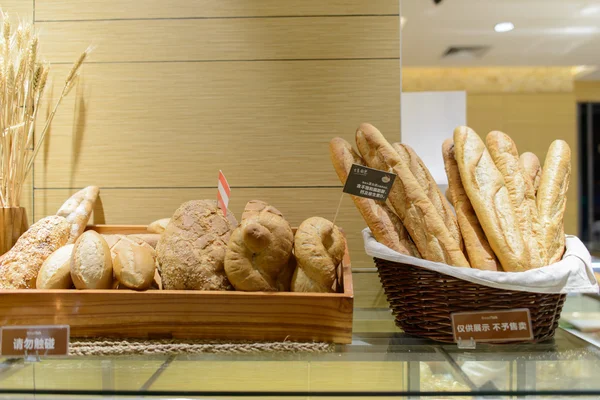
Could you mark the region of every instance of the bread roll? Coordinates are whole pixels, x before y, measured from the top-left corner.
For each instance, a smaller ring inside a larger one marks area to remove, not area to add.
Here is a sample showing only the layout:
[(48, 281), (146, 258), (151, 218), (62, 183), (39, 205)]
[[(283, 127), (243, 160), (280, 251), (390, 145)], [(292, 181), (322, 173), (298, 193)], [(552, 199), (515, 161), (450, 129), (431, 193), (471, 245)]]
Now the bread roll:
[(64, 217), (56, 216), (50, 216), (40, 220), (31, 226), (16, 242), (12, 249), (0, 257), (0, 289), (24, 289), (36, 287), (36, 280), (39, 270), (46, 259), (55, 251), (66, 244), (69, 237), (70, 225)]
[(74, 284), (77, 289), (111, 289), (113, 282), (113, 272), (111, 254), (107, 243), (101, 235), (94, 231), (90, 230), (83, 233), (76, 241), (73, 250), (71, 261), (71, 276)]
[(546, 252), (541, 242), (541, 231), (533, 186), (528, 178), (521, 169), (519, 162), (519, 155), (514, 141), (507, 135), (498, 131), (488, 133), (486, 140), (488, 150), (496, 166), (503, 177), (518, 223), (525, 245), (525, 253), (529, 258), (528, 269), (538, 268), (545, 265), (546, 259)]
[(467, 127), (457, 127), (454, 132), (454, 145), (455, 157), (460, 173), (462, 183), (479, 221), (493, 250), (500, 262), (503, 270), (512, 272), (525, 270), (529, 268), (529, 258), (526, 253), (526, 247), (520, 231), (514, 209), (502, 175), (494, 163), (481, 138), (471, 129)]
[(83, 233), (92, 213), (94, 205), (99, 193), (99, 188), (95, 186), (88, 186), (71, 196), (58, 210), (57, 215), (65, 217), (71, 225), (71, 229), (68, 243), (70, 244), (75, 242), (79, 236)]
[(160, 219), (153, 222), (148, 225), (147, 229), (149, 233), (154, 233), (158, 234), (163, 233), (170, 220), (170, 218), (162, 218), (164, 219)]
[(124, 235), (112, 234), (102, 234), (102, 236), (105, 240), (110, 249), (111, 249), (121, 240), (121, 236), (123, 236)]
[(388, 198), (414, 242), (423, 258), (432, 261), (440, 262), (460, 267), (469, 267), (469, 263), (461, 249), (459, 243), (451, 234), (440, 215), (427, 196), (410, 170), (408, 166), (378, 130), (370, 124), (362, 124), (356, 132), (357, 145), (364, 159), (369, 167), (393, 172), (398, 176), (392, 187)]
[(155, 273), (155, 256), (154, 251), (144, 246), (128, 240), (122, 240), (116, 247), (113, 262), (113, 269), (114, 275), (119, 283), (119, 289), (122, 285), (130, 289), (143, 290), (149, 289), (154, 279)]
[[(400, 253), (416, 257), (420, 257), (418, 250), (397, 215), (383, 202), (357, 196), (351, 196), (352, 200), (378, 242)], [(329, 146), (331, 159), (335, 170), (342, 184), (345, 184), (352, 165), (353, 164), (365, 165), (364, 160), (354, 151), (349, 143), (341, 138), (335, 138), (330, 141), (330, 146)]]
[(565, 212), (571, 169), (571, 151), (569, 145), (564, 141), (560, 140), (556, 140), (551, 144), (546, 156), (537, 196), (537, 206), (542, 227), (543, 236), (543, 243), (547, 252), (549, 265), (558, 261), (563, 257), (565, 243), (564, 224), (564, 212)]
[(112, 258), (114, 259), (116, 249), (122, 244), (126, 244), (133, 243), (142, 246), (146, 248), (154, 255), (156, 250), (146, 241), (139, 237), (140, 235), (133, 235), (111, 234), (102, 234), (103, 237), (107, 243), (111, 251)]
[(537, 193), (539, 186), (542, 173), (542, 170), (540, 162), (538, 158), (534, 153), (529, 152), (525, 152), (520, 155), (519, 162), (521, 169), (528, 178), (532, 184), (535, 196)]
[(164, 290), (190, 290), (228, 290), (232, 289), (224, 270), (224, 262), (226, 250), (232, 230), (238, 225), (232, 213), (228, 210), (226, 218), (217, 205), (216, 200), (197, 200), (184, 203), (176, 211), (162, 234), (156, 248), (158, 268), (161, 275)]
[(453, 139), (448, 139), (443, 143), (442, 150), (444, 163), (449, 185), (447, 192), (453, 200), (454, 207), (456, 211), (458, 222), (465, 245), (465, 249), (469, 258), (469, 262), (472, 268), (494, 271), (500, 270), (499, 263), (492, 249), (480, 224), (462, 183), (457, 163), (455, 159)]
[(278, 210), (259, 200), (254, 200), (247, 203), (240, 225), (232, 233), (228, 245), (225, 257), (225, 271), (229, 280), (236, 290), (245, 291), (289, 291), (293, 271), (289, 267), (289, 259), (292, 255), (293, 239), (293, 233), (289, 224)]
[(460, 245), (463, 249), (463, 242), (456, 217), (449, 202), (442, 193), (439, 187), (428, 169), (420, 157), (414, 151), (411, 147), (405, 144), (397, 143), (393, 143), (392, 145), (404, 162), (408, 165), (410, 170), (433, 205), (442, 218), (451, 235)]
[(136, 234), (127, 236), (138, 239), (143, 241), (149, 245), (154, 249), (156, 246), (160, 237), (160, 234)]
[(70, 273), (70, 262), (74, 244), (68, 244), (56, 250), (44, 261), (36, 279), (36, 289), (70, 289), (73, 285), (72, 279)]
[(312, 217), (301, 223), (296, 233), (294, 240), (295, 255), (297, 266), (292, 279), (291, 288), (292, 292), (319, 292), (324, 293), (335, 292), (338, 280), (337, 269), (343, 258), (345, 250), (345, 240), (340, 230), (329, 221), (320, 217)]

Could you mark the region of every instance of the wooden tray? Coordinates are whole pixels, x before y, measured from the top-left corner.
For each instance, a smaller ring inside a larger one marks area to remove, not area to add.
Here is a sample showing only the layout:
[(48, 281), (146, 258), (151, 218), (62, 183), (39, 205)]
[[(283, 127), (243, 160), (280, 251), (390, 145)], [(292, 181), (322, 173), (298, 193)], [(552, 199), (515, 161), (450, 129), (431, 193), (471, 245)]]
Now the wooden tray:
[[(344, 292), (335, 294), (274, 292), (198, 291), (166, 291), (152, 290), (141, 292), (124, 290), (0, 290), (0, 325), (24, 325), (67, 324), (73, 337), (216, 339), (220, 340), (283, 341), (318, 341), (338, 343), (351, 343), (353, 309), (353, 287), (349, 255), (347, 248), (342, 265)], [(147, 233), (146, 226), (99, 225), (89, 228), (101, 233), (121, 233), (126, 234)]]

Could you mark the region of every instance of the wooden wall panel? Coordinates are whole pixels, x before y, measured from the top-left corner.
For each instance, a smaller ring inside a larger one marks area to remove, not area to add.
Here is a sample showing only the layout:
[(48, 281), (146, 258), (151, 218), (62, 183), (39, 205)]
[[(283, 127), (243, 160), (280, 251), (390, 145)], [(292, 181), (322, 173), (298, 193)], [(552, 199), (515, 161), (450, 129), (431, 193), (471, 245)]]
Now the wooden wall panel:
[[(199, 189), (101, 189), (100, 199), (94, 211), (93, 223), (126, 224), (147, 224), (159, 218), (169, 217), (185, 201), (196, 199), (216, 198), (217, 188)], [(240, 218), (246, 202), (253, 199), (260, 199), (276, 207), (293, 226), (297, 226), (305, 219), (312, 216), (321, 216), (333, 220), (341, 194), (341, 187), (334, 188), (233, 188), (229, 207), (237, 218)], [(336, 224), (344, 229), (348, 239), (353, 267), (374, 267), (372, 259), (365, 254), (361, 233), (362, 229), (366, 226), (349, 196), (345, 194)], [(35, 220), (54, 213), (60, 206), (75, 190), (61, 189), (36, 189), (35, 194)]]
[[(36, 187), (66, 188), (93, 184), (105, 187), (185, 187), (214, 186), (218, 169), (223, 169), (232, 186), (291, 186), (340, 185), (329, 160), (327, 143), (332, 137), (341, 135), (351, 141), (358, 123), (369, 121), (377, 126), (393, 141), (399, 136), (399, 73), (397, 60), (334, 61), (218, 63), (96, 64), (86, 65), (77, 91), (64, 101), (54, 121), (50, 139), (36, 163)], [(68, 70), (68, 66), (54, 66), (55, 95), (59, 93), (61, 83)]]
[(403, 68), (403, 90), (409, 92), (434, 91), (466, 91), (472, 94), (519, 93), (571, 93), (573, 89), (574, 68), (569, 66), (549, 67), (520, 67), (413, 67)]
[[(86, 0), (84, 6), (79, 0), (36, 0), (36, 20), (41, 21), (93, 20), (102, 19), (168, 18), (210, 18), (267, 16), (272, 17), (289, 16), (360, 15), (369, 14), (374, 15), (399, 13), (399, 1), (395, 0), (308, 0), (298, 1), (264, 0), (175, 0), (168, 1), (160, 0), (140, 0), (134, 1), (112, 0)], [(15, 4), (19, 0), (12, 0)]]
[(90, 59), (94, 62), (230, 60), (376, 58), (399, 58), (399, 16), (364, 17), (310, 18), (263, 18), (209, 19), (109, 21), (77, 22), (41, 22), (35, 23), (43, 33), (43, 50), (51, 62), (72, 62), (91, 43), (96, 47)]
[(565, 217), (565, 231), (569, 234), (578, 234), (578, 209), (579, 205), (578, 190), (577, 136), (576, 125), (576, 112), (575, 99), (572, 92), (562, 94), (496, 94), (490, 95), (468, 94), (467, 99), (467, 123), (483, 137), (492, 130), (500, 130), (510, 135), (516, 143), (519, 152), (531, 151), (535, 153), (543, 164), (548, 147), (553, 140), (560, 139), (565, 140), (571, 147), (573, 160), (571, 165), (572, 170)]
[[(49, 139), (35, 164), (35, 219), (53, 213), (72, 192), (85, 185), (100, 185), (102, 203), (95, 212), (95, 221), (114, 224), (145, 223), (171, 214), (184, 200), (215, 197), (217, 171), (223, 169), (233, 189), (231, 208), (239, 216), (246, 201), (256, 198), (273, 203), (295, 225), (313, 214), (332, 219), (342, 190), (329, 160), (328, 141), (336, 135), (351, 140), (359, 123), (366, 121), (376, 124), (392, 140), (399, 139), (399, 22), (397, 1), (381, 0), (368, 1), (348, 0), (289, 2), (270, 0), (133, 1), (87, 0), (84, 5), (73, 0), (36, 0), (36, 26), (41, 30), (42, 54), (53, 64), (51, 92), (41, 111), (47, 114), (55, 102), (72, 61), (90, 44), (96, 46), (73, 93), (63, 101), (52, 127)], [(337, 223), (347, 232), (354, 267), (373, 267), (371, 259), (364, 254), (360, 232), (365, 225), (349, 198), (345, 197)]]
[(576, 81), (574, 89), (576, 101), (581, 102), (600, 102), (600, 81)]
[[(34, 20), (33, 19), (34, 0), (5, 0), (0, 3), (0, 7), (3, 12), (8, 12), (12, 19), (17, 17), (24, 20), (30, 21)], [(16, 19), (13, 20), (16, 21)]]

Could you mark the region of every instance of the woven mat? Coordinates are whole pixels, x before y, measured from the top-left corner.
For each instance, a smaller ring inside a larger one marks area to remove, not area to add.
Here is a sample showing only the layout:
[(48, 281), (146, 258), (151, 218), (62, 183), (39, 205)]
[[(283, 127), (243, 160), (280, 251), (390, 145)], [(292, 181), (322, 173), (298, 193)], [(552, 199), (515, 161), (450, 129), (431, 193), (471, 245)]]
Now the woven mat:
[(309, 343), (291, 342), (238, 342), (234, 343), (197, 340), (184, 340), (168, 339), (154, 340), (132, 339), (93, 339), (71, 338), (68, 354), (78, 356), (101, 355), (161, 355), (184, 354), (214, 353), (223, 354), (246, 354), (271, 352), (312, 353), (319, 353), (334, 352), (335, 344), (318, 342)]

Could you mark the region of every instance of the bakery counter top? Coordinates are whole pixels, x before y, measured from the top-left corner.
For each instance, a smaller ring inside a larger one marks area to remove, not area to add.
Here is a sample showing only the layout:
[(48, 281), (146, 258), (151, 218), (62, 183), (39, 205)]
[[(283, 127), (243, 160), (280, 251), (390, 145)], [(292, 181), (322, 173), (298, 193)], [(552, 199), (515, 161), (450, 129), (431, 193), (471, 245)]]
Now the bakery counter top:
[[(72, 356), (65, 358), (50, 358), (35, 362), (12, 359), (0, 360), (0, 398), (22, 398), (28, 394), (49, 394), (63, 398), (66, 394), (77, 395), (82, 398), (120, 398), (119, 395), (167, 398), (187, 398), (191, 396), (207, 396), (211, 398), (231, 398), (252, 393), (259, 397), (312, 396), (381, 396), (384, 392), (391, 397), (424, 394), (443, 393), (444, 398), (477, 393), (478, 398), (504, 398), (528, 393), (553, 394), (568, 396), (584, 393), (600, 397), (600, 382), (595, 375), (600, 369), (600, 348), (560, 328), (553, 340), (542, 344), (480, 345), (474, 350), (462, 350), (451, 344), (441, 344), (405, 335), (396, 328), (388, 309), (381, 308), (356, 308), (354, 315), (354, 331), (352, 344), (339, 345), (311, 353), (302, 352), (222, 353), (186, 355)], [(595, 300), (575, 295), (567, 300), (566, 312), (581, 308), (581, 303)]]

